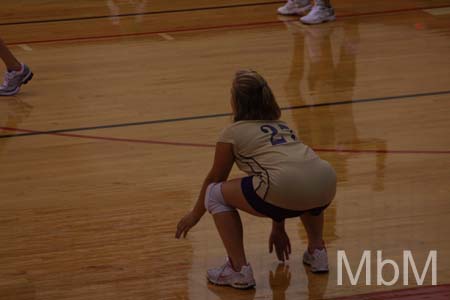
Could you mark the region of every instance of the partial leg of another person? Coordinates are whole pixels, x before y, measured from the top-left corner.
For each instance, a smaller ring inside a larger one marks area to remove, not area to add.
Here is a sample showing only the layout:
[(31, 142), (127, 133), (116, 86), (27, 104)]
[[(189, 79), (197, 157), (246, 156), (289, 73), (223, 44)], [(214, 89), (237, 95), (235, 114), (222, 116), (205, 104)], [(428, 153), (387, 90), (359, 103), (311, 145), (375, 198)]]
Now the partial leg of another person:
[(22, 67), (21, 63), (20, 63), (7, 47), (2, 39), (0, 39), (0, 56), (4, 63), (6, 67), (8, 72), (14, 71), (19, 72), (21, 71)]
[(26, 84), (33, 76), (33, 74), (27, 65), (20, 63), (4, 43), (2, 39), (0, 39), (0, 57), (4, 63), (7, 69), (3, 83), (0, 87), (0, 96), (9, 96), (18, 93), (22, 84)]
[(333, 21), (336, 19), (333, 7), (332, 6), (330, 0), (315, 0), (315, 2), (314, 6), (309, 13), (305, 16), (300, 18), (300, 21), (305, 24), (318, 24), (326, 22)]

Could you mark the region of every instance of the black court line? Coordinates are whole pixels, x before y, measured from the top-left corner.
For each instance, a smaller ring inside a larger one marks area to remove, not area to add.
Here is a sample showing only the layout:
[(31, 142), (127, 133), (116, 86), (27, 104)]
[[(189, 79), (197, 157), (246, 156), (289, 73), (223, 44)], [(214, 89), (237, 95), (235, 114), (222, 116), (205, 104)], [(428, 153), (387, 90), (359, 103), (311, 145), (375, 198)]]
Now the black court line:
[(101, 19), (119, 17), (127, 17), (149, 15), (169, 14), (174, 13), (180, 13), (198, 11), (216, 10), (236, 8), (245, 7), (260, 6), (277, 4), (286, 2), (284, 1), (273, 1), (269, 2), (248, 3), (229, 5), (217, 6), (201, 7), (191, 8), (172, 10), (152, 11), (137, 13), (132, 13), (111, 15), (107, 15), (91, 16), (81, 17), (65, 18), (53, 19), (35, 20), (14, 22), (10, 22), (0, 23), (0, 26), (15, 25), (35, 24), (44, 23), (50, 23), (65, 22), (86, 20)]
[[(186, 117), (154, 120), (138, 122), (124, 123), (105, 125), (86, 127), (64, 129), (45, 131), (31, 132), (27, 133), (4, 135), (0, 135), (0, 139), (9, 138), (40, 135), (53, 134), (94, 130), (134, 126), (157, 124), (178, 122), (204, 119), (208, 119), (231, 116), (231, 113), (221, 113), (217, 114), (214, 114)], [(446, 95), (450, 94), (450, 90), (440, 91), (414, 94), (410, 94), (395, 96), (360, 99), (342, 101), (325, 103), (292, 106), (280, 108), (282, 111), (310, 108), (329, 106), (333, 106), (351, 104), (373, 102), (393, 100), (402, 100), (414, 98), (441, 95)]]

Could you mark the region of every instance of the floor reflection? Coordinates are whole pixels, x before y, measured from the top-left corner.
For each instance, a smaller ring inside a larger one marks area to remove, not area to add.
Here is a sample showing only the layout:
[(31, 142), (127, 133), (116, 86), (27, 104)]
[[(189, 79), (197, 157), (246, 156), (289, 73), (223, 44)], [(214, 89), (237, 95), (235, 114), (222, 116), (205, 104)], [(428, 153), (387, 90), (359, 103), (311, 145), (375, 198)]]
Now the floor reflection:
[[(357, 62), (358, 47), (360, 40), (359, 23), (344, 22), (339, 25), (333, 24), (323, 24), (319, 26), (307, 26), (294, 22), (284, 22), (293, 37), (293, 55), (288, 77), (284, 87), (286, 94), (292, 105), (311, 105), (323, 103), (349, 100), (353, 99), (354, 89), (357, 76)], [(347, 104), (336, 106), (314, 106), (292, 111), (294, 122), (299, 135), (306, 144), (319, 148), (342, 149), (365, 149), (386, 150), (386, 141), (378, 138), (360, 138), (354, 118), (353, 105)], [(330, 160), (338, 173), (338, 182), (345, 182), (349, 179), (348, 168), (348, 161), (355, 153), (337, 151)], [(383, 181), (386, 154), (377, 152), (375, 160), (375, 177), (372, 188), (378, 191), (385, 189)]]
[(311, 300), (315, 300), (324, 299), (324, 297), (327, 287), (329, 279), (330, 274), (328, 273), (322, 273), (316, 274), (311, 272), (307, 266), (303, 265), (306, 275), (308, 282), (308, 299)]
[(224, 300), (254, 300), (256, 295), (256, 289), (254, 288), (246, 290), (242, 290), (238, 291), (230, 287), (222, 287), (218, 286), (208, 283), (208, 287), (209, 291), (216, 295), (219, 299)]
[(269, 276), (269, 284), (273, 292), (273, 300), (286, 300), (286, 292), (291, 282), (291, 273), (289, 269), (289, 265), (283, 263), (279, 263), (275, 271), (276, 272), (270, 271)]
[[(291, 283), (291, 273), (289, 269), (289, 265), (283, 263), (279, 263), (275, 271), (276, 272), (270, 271), (269, 276), (269, 284), (273, 292), (272, 297), (273, 300), (286, 300), (286, 293)], [(329, 273), (324, 273), (316, 274), (311, 272), (307, 266), (303, 265), (307, 280), (307, 298), (299, 297), (305, 299), (314, 300), (323, 299), (326, 291), (329, 279)]]
[(14, 134), (14, 132), (10, 130), (2, 129), (3, 128), (18, 128), (20, 123), (30, 115), (32, 110), (33, 110), (33, 106), (19, 99), (16, 98), (12, 99), (4, 100), (0, 101), (0, 139), (2, 135), (7, 135)]
[[(359, 27), (358, 23), (344, 22), (340, 24), (323, 24), (319, 26), (306, 26), (291, 21), (285, 23), (293, 38), (293, 53), (287, 81), (284, 86), (286, 96), (292, 106), (306, 106), (305, 108), (291, 111), (293, 121), (301, 139), (307, 144), (315, 148), (336, 149), (330, 153), (319, 153), (323, 158), (329, 160), (337, 171), (339, 184), (347, 182), (350, 177), (350, 159), (355, 159), (355, 153), (339, 151), (345, 149), (363, 149), (386, 150), (386, 143), (384, 139), (367, 137), (362, 138), (354, 118), (354, 108), (351, 104), (332, 106), (313, 106), (317, 104), (344, 101), (353, 99), (357, 76), (357, 57), (360, 40)], [(304, 265), (304, 269), (308, 283), (308, 299), (323, 299), (328, 286), (329, 274), (314, 274)], [(382, 191), (384, 187), (385, 154), (381, 152), (367, 158), (373, 166), (368, 165), (375, 170), (371, 188), (376, 191)], [(338, 238), (336, 231), (337, 211), (337, 205), (332, 205), (326, 210), (325, 219), (324, 239), (329, 246), (333, 245)], [(278, 270), (279, 281), (286, 289), (291, 279), (286, 268)], [(274, 289), (274, 299), (285, 299), (285, 288)], [(298, 232), (306, 247), (308, 237), (299, 221)]]
[[(143, 13), (146, 12), (147, 0), (130, 0), (126, 1), (122, 0), (121, 1), (117, 0), (107, 0), (106, 2), (111, 14), (111, 22), (115, 25), (119, 25), (121, 20), (120, 14), (136, 14), (134, 17), (135, 23), (141, 23), (144, 17)], [(121, 12), (121, 6), (128, 5), (134, 7), (134, 12)]]

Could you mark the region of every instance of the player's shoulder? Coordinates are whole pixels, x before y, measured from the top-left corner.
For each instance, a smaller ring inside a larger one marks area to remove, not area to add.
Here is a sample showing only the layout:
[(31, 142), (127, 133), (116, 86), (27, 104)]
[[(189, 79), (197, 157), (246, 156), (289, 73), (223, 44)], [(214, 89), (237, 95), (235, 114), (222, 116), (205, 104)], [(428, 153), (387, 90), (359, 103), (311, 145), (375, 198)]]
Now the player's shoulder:
[(243, 121), (238, 121), (228, 125), (229, 128), (249, 127), (257, 127), (266, 124), (277, 124), (282, 123), (280, 124), (285, 124), (287, 123), (281, 120), (241, 120)]
[(258, 126), (259, 122), (260, 121), (250, 120), (245, 120), (241, 121), (237, 121), (227, 125), (223, 130), (232, 131), (238, 130), (243, 128), (247, 128), (251, 127)]
[(253, 129), (259, 129), (263, 126), (268, 125), (276, 126), (277, 125), (281, 125), (285, 127), (289, 125), (285, 121), (281, 120), (242, 120), (244, 121), (239, 121), (229, 124), (223, 128), (222, 132), (235, 133), (237, 133), (241, 131), (245, 131), (247, 132), (252, 130)]
[(234, 133), (238, 133), (242, 131), (247, 132), (251, 131), (256, 129), (257, 130), (266, 125), (273, 125), (271, 126), (282, 125), (287, 126), (289, 125), (285, 122), (281, 120), (242, 120), (244, 121), (240, 121), (234, 122), (228, 125), (224, 128), (222, 132)]

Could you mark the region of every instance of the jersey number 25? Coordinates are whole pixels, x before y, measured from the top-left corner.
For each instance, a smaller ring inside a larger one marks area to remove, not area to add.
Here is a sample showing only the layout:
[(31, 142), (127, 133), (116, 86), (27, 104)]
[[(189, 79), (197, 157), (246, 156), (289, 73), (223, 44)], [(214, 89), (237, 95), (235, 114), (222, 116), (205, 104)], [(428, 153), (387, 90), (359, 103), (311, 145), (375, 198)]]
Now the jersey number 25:
[(260, 127), (261, 131), (265, 133), (271, 133), (271, 135), (270, 140), (272, 145), (278, 145), (288, 143), (288, 141), (284, 136), (288, 133), (290, 134), (290, 138), (295, 141), (297, 140), (297, 139), (294, 133), (288, 126), (281, 124), (277, 124), (277, 127), (272, 125), (264, 125)]

